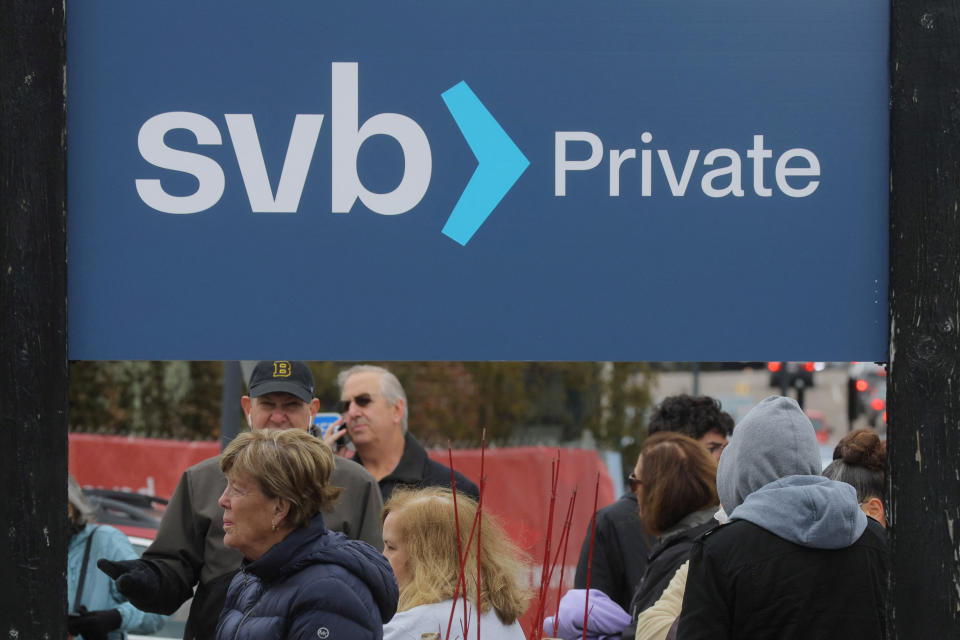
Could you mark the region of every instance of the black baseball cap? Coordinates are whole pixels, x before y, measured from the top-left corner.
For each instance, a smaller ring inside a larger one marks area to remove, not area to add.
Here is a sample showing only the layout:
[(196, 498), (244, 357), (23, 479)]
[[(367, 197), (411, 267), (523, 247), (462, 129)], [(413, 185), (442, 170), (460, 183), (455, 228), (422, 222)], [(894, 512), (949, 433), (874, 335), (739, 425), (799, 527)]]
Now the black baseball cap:
[(253, 371), (248, 385), (250, 397), (258, 397), (269, 393), (282, 392), (291, 394), (308, 403), (315, 397), (313, 373), (304, 361), (259, 361)]

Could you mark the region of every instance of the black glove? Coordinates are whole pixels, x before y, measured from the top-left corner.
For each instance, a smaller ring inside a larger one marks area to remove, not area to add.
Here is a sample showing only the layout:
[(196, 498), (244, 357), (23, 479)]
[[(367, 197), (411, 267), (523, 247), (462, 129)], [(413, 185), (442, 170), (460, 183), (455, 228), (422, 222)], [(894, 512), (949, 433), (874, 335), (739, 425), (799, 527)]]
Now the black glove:
[(97, 564), (99, 569), (115, 580), (117, 589), (137, 608), (148, 611), (153, 610), (150, 605), (157, 597), (160, 586), (160, 580), (158, 574), (148, 562), (141, 560), (113, 561), (105, 559), (98, 559)]
[(81, 635), (84, 640), (106, 640), (108, 632), (118, 629), (121, 625), (122, 617), (117, 609), (89, 611), (82, 607), (80, 616), (70, 616), (68, 620), (68, 631), (72, 636)]

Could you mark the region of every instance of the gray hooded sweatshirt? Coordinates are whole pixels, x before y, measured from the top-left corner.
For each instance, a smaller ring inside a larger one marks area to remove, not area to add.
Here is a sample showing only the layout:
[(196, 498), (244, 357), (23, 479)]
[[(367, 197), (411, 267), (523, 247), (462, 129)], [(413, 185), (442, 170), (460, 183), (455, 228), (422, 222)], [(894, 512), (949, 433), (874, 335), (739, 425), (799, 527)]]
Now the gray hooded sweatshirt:
[(868, 522), (858, 503), (852, 486), (820, 477), (821, 463), (813, 425), (793, 399), (772, 395), (756, 405), (735, 428), (734, 433), (719, 462), (717, 484), (721, 504), (732, 520), (747, 520), (786, 540), (807, 547), (826, 549), (838, 549), (850, 546), (862, 535)]

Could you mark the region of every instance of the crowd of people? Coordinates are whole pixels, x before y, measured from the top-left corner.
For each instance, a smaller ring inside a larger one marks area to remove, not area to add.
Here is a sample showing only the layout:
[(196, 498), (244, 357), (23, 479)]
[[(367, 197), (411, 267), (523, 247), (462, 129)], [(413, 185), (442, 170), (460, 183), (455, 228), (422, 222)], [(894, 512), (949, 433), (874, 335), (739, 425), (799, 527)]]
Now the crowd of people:
[[(409, 429), (407, 400), (402, 385), (388, 369), (361, 364), (339, 375), (341, 419), (323, 435), (310, 431), (319, 406), (309, 366), (297, 361), (263, 361), (256, 364), (241, 404), (251, 431), (238, 435), (221, 454), (185, 470), (164, 514), (155, 541), (140, 558), (116, 529), (89, 524), (89, 508), (74, 481), (70, 485), (69, 633), (84, 640), (119, 639), (124, 632), (149, 633), (192, 596), (184, 640), (442, 638), (524, 640), (519, 620), (531, 602), (527, 559), (492, 513), (482, 512), (478, 485), (430, 458)], [(568, 639), (587, 638), (884, 638), (888, 554), (885, 535), (885, 446), (873, 430), (854, 430), (837, 445), (832, 463), (823, 470), (814, 428), (795, 401), (774, 395), (759, 403), (736, 425), (714, 398), (676, 395), (664, 400), (654, 411), (625, 495), (597, 512), (584, 540), (573, 588), (561, 599), (556, 616), (542, 621), (544, 634)], [(335, 442), (346, 434), (353, 444), (353, 459), (337, 455)]]

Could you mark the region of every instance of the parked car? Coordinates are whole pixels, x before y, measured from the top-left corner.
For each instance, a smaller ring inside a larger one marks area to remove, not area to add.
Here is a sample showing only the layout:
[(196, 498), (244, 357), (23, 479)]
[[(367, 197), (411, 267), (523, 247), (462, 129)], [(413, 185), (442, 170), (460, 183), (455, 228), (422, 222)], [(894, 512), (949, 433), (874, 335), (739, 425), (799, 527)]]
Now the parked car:
[(88, 501), (95, 510), (95, 519), (97, 523), (110, 525), (130, 535), (153, 539), (168, 501), (162, 498), (131, 492), (105, 489), (85, 488), (83, 492)]
[[(142, 554), (154, 540), (165, 507), (168, 501), (162, 498), (130, 492), (102, 489), (83, 489), (84, 494), (95, 511), (95, 523), (111, 525), (125, 533), (138, 555)], [(168, 617), (163, 627), (152, 635), (127, 634), (128, 640), (145, 640), (182, 639), (189, 610), (192, 600), (188, 600), (173, 614)]]

